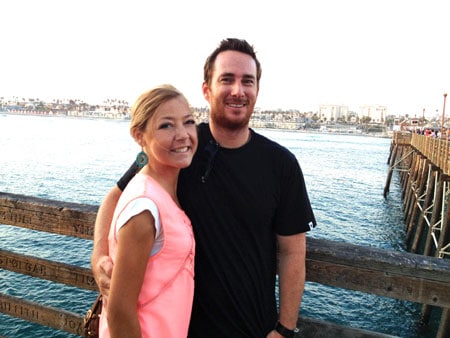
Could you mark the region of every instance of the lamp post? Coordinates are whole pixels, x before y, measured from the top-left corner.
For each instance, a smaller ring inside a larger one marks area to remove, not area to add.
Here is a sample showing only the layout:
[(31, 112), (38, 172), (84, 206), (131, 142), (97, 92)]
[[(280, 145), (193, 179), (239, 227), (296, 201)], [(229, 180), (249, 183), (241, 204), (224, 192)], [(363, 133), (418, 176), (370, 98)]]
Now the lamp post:
[(445, 109), (447, 93), (444, 93), (443, 96), (444, 96), (444, 100), (442, 113), (441, 130), (441, 136), (442, 140), (443, 138), (447, 138), (447, 136), (444, 136), (444, 125)]

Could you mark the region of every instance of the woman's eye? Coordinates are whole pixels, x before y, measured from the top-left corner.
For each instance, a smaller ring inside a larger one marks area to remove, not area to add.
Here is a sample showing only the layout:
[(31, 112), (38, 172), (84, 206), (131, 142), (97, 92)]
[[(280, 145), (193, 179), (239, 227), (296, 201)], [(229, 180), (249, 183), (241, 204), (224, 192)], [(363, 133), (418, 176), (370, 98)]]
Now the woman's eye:
[(190, 125), (193, 124), (195, 125), (196, 123), (194, 119), (190, 119), (185, 122), (185, 123)]
[(164, 123), (160, 125), (159, 128), (160, 129), (166, 129), (171, 127), (171, 124), (169, 123)]

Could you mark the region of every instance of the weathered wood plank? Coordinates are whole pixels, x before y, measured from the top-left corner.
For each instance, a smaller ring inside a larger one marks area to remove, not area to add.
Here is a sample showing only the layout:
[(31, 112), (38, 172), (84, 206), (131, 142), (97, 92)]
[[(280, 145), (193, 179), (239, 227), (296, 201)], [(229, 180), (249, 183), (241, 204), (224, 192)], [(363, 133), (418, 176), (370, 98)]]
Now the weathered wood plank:
[(307, 238), (307, 268), (306, 279), (310, 281), (326, 285), (369, 293), (387, 297), (443, 307), (450, 307), (450, 261), (433, 257), (429, 257), (405, 252), (400, 252), (329, 241), (321, 239)]
[[(327, 285), (355, 290), (395, 298), (437, 306), (450, 307), (450, 260), (388, 250), (330, 241), (321, 239), (307, 238), (307, 280)], [(31, 229), (88, 239), (92, 239), (95, 218), (98, 207), (89, 205), (56, 201), (0, 192), (0, 223), (23, 227)], [(95, 282), (89, 269), (82, 268), (0, 250), (0, 268), (96, 291)], [(31, 305), (20, 301), (13, 303), (4, 301), (2, 297), (1, 312), (19, 312), (25, 316), (35, 316), (25, 306)], [(335, 337), (341, 337), (337, 332), (346, 332), (331, 324), (330, 331), (323, 331), (329, 323), (317, 326), (320, 332), (328, 332)], [(350, 332), (342, 333), (342, 337), (367, 337), (362, 333), (350, 328)], [(70, 318), (73, 328), (77, 326), (76, 319)], [(314, 334), (310, 337), (326, 337), (327, 335)], [(55, 310), (59, 317), (61, 310)], [(42, 308), (38, 304), (36, 309)]]
[(0, 312), (4, 313), (11, 316), (53, 328), (82, 336), (82, 316), (78, 314), (52, 307), (42, 305), (26, 300), (0, 293)]
[[(78, 314), (55, 308), (41, 305), (37, 303), (0, 293), (0, 311), (11, 316), (74, 334), (82, 336), (83, 330), (83, 316)], [(302, 337), (319, 338), (330, 338), (328, 337), (338, 338), (342, 337), (349, 338), (387, 338), (392, 336), (385, 335), (380, 333), (349, 327), (339, 325), (329, 322), (303, 317), (298, 319), (298, 323)]]
[(439, 282), (416, 278), (409, 276), (392, 274), (377, 270), (365, 269), (325, 262), (317, 261), (311, 259), (307, 259), (307, 280), (325, 285), (359, 291), (386, 297), (443, 307), (450, 307), (450, 285), (447, 283)]
[(298, 319), (297, 324), (300, 330), (299, 337), (320, 338), (381, 338), (396, 337), (394, 336), (385, 334), (361, 329), (344, 326), (333, 323), (315, 319), (302, 317)]
[[(450, 273), (450, 261), (446, 260), (407, 253), (395, 253), (396, 259), (390, 263), (385, 263), (385, 257), (377, 259), (379, 250), (375, 248), (363, 248), (342, 243), (330, 243), (330, 241), (308, 238), (307, 261), (307, 280), (323, 284), (355, 290), (400, 299), (444, 307), (450, 307), (450, 285), (447, 281)], [(91, 290), (97, 289), (92, 273), (89, 269), (23, 255), (0, 249), (0, 268), (36, 277)], [(427, 274), (421, 269), (424, 257), (428, 261), (425, 271), (432, 272)], [(355, 247), (353, 256), (348, 256), (347, 250), (348, 246)], [(387, 269), (384, 264), (390, 264)], [(405, 261), (405, 256), (410, 259)]]
[(383, 249), (346, 243), (313, 238), (307, 237), (307, 258), (320, 261), (359, 268), (382, 271), (387, 274), (406, 276), (433, 281), (445, 283), (450, 287), (450, 260), (404, 252)]
[(0, 192), (0, 223), (9, 225), (13, 225), (35, 230), (87, 239), (92, 239), (93, 235), (96, 213), (99, 207), (85, 204), (71, 203), (33, 197)]
[(90, 290), (98, 290), (95, 280), (90, 269), (53, 261), (33, 257), (15, 253), (0, 249), (0, 268), (11, 271), (35, 277), (52, 281)]

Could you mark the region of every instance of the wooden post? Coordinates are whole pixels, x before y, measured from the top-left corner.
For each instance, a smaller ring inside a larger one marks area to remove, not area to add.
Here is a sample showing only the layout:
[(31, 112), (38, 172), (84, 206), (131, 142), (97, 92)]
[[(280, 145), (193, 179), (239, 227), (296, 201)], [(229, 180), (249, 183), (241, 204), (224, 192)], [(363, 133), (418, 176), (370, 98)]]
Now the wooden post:
[(415, 186), (412, 190), (412, 194), (409, 206), (407, 210), (406, 221), (407, 226), (406, 231), (406, 242), (409, 245), (410, 240), (412, 232), (415, 227), (417, 214), (419, 209), (418, 204), (421, 197), (425, 189), (425, 183), (424, 185), (425, 177), (424, 173), (428, 161), (424, 158), (420, 158), (419, 167), (417, 171), (417, 175), (415, 181)]
[(424, 201), (422, 205), (422, 209), (421, 214), (419, 218), (414, 237), (412, 243), (410, 251), (417, 254), (419, 244), (423, 234), (424, 230), (425, 220), (427, 217), (428, 209), (433, 203), (434, 192), (436, 171), (432, 169), (432, 165), (429, 163), (429, 172), (426, 191), (426, 195)]
[(440, 324), (436, 338), (446, 338), (450, 337), (450, 309), (446, 307), (443, 311), (441, 318)]
[[(436, 250), (438, 254), (441, 249), (450, 241), (450, 231), (448, 223), (448, 221), (450, 217), (450, 212), (449, 203), (444, 201), (448, 200), (444, 197), (442, 203), (445, 205), (446, 209), (442, 211), (441, 220), (442, 224), (441, 225), (441, 230), (439, 236), (438, 245)], [(448, 191), (443, 191), (443, 194), (448, 194)], [(446, 182), (447, 188), (450, 182)]]
[(440, 216), (442, 205), (442, 201), (444, 186), (444, 182), (442, 173), (439, 173), (438, 181), (436, 190), (435, 195), (434, 204), (432, 214), (430, 221), (430, 226), (428, 230), (428, 233), (425, 245), (423, 254), (427, 256), (431, 256), (435, 254), (434, 251), (434, 244), (432, 236), (433, 226), (437, 223)]
[(416, 154), (412, 165), (407, 184), (406, 185), (406, 191), (404, 191), (404, 199), (403, 208), (405, 212), (404, 219), (406, 220), (409, 215), (409, 211), (411, 202), (414, 198), (415, 194), (415, 187), (418, 174), (420, 165), (420, 155)]
[[(401, 172), (400, 179), (401, 177), (402, 191), (402, 198), (403, 200), (405, 196), (405, 192), (407, 189), (407, 184), (408, 184), (415, 161), (416, 157), (416, 153), (412, 153), (408, 158), (403, 161), (403, 164), (404, 168), (408, 168), (410, 170), (405, 170)], [(410, 147), (401, 147), (401, 153), (400, 155), (402, 159), (406, 154), (409, 151)]]
[(386, 198), (389, 191), (390, 184), (394, 167), (394, 164), (396, 160), (397, 156), (398, 145), (393, 145), (392, 143), (391, 148), (391, 152), (389, 165), (390, 165), (388, 174), (384, 190), (383, 196)]
[[(440, 174), (438, 180), (435, 196), (434, 205), (427, 236), (423, 254), (427, 256), (431, 256), (434, 255), (434, 244), (432, 234), (433, 230), (433, 226), (437, 223), (440, 216), (442, 204), (442, 198), (444, 187), (444, 181), (442, 178), (443, 174)], [(421, 321), (422, 325), (428, 324), (433, 308), (434, 307), (423, 303), (421, 313)]]
[(388, 157), (387, 164), (391, 164), (394, 151), (394, 148), (396, 151), (397, 146), (394, 141), (392, 141), (390, 147), (389, 155)]

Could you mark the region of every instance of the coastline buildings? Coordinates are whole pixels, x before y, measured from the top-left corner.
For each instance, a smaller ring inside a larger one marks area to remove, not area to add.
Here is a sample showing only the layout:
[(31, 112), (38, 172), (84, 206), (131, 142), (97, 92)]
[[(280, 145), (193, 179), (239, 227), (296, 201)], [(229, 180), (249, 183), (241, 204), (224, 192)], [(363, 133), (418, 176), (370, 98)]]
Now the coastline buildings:
[(55, 116), (80, 117), (91, 118), (120, 119), (127, 119), (130, 117), (129, 112), (130, 108), (128, 102), (114, 99), (108, 99), (101, 104), (91, 105), (80, 100), (66, 99), (56, 99), (51, 102), (45, 102), (39, 99), (29, 99), (14, 97), (7, 99), (0, 97), (0, 111), (12, 114), (34, 115)]
[(360, 121), (366, 120), (373, 123), (385, 123), (387, 116), (387, 107), (379, 105), (365, 105), (361, 106), (358, 112), (353, 112), (349, 110), (348, 106), (342, 105), (327, 104), (325, 105), (319, 105), (318, 112), (319, 117), (323, 121), (345, 121), (354, 123)]
[[(284, 110), (263, 110), (256, 107), (250, 121), (250, 127), (255, 128), (269, 128), (295, 130), (317, 130), (325, 132), (353, 133), (368, 134), (389, 132), (402, 123), (409, 125), (413, 115), (397, 116), (387, 114), (387, 107), (379, 105), (366, 105), (360, 106), (357, 112), (351, 111), (347, 105), (325, 104), (319, 105), (317, 111), (302, 112), (296, 109)], [(78, 118), (92, 118), (126, 120), (130, 118), (130, 104), (124, 100), (108, 99), (100, 104), (90, 104), (77, 99), (54, 99), (50, 102), (46, 102), (37, 98), (31, 98), (27, 99), (18, 97), (5, 98), (0, 96), (0, 113), (29, 115), (58, 116)], [(197, 122), (206, 122), (209, 118), (209, 107), (191, 107)], [(441, 125), (440, 117), (434, 117), (430, 119), (425, 119), (425, 114), (419, 121), (418, 125), (422, 127)]]
[(349, 115), (349, 111), (348, 106), (340, 105), (327, 104), (325, 105), (319, 105), (318, 111), (319, 117), (322, 121), (338, 121), (341, 119), (347, 120), (347, 118)]
[[(0, 96), (0, 111), (5, 111), (9, 113), (22, 114), (49, 115), (78, 117), (99, 118), (124, 119), (129, 118), (130, 110), (130, 104), (124, 100), (112, 99), (105, 100), (102, 104), (90, 104), (77, 99), (55, 99), (50, 102), (46, 102), (37, 98), (31, 98), (27, 99), (18, 97), (5, 98)], [(303, 123), (308, 119), (322, 122), (358, 122), (364, 119), (374, 123), (382, 123), (386, 121), (387, 108), (385, 106), (373, 105), (367, 105), (361, 106), (359, 112), (354, 112), (350, 111), (348, 106), (344, 105), (328, 104), (318, 105), (318, 112), (301, 112), (298, 110), (274, 110), (266, 111), (256, 108), (253, 118), (258, 125), (256, 121), (295, 122)], [(201, 121), (208, 117), (208, 108), (193, 108)]]
[(379, 123), (383, 123), (386, 121), (387, 111), (387, 107), (378, 105), (365, 105), (360, 107), (360, 111), (362, 116), (366, 116), (370, 118), (372, 122)]

